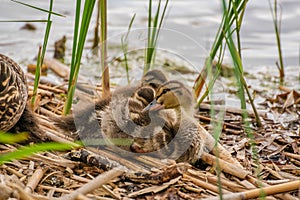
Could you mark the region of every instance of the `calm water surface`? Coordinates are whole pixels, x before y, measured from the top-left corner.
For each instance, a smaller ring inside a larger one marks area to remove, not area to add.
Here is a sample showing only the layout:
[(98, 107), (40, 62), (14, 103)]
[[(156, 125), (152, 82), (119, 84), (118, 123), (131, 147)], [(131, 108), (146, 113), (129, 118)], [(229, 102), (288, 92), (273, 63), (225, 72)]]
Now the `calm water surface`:
[[(215, 36), (221, 17), (221, 5), (219, 0), (208, 1), (190, 0), (183, 1), (179, 0), (170, 0), (170, 7), (159, 42), (159, 48), (178, 58), (187, 62), (197, 71), (201, 70), (204, 60), (207, 55)], [(242, 28), (242, 35), (243, 59), (246, 70), (258, 70), (262, 69), (274, 73), (278, 73), (275, 64), (277, 60), (277, 48), (271, 14), (270, 11), (268, 1), (254, 0), (249, 1)], [(108, 4), (109, 42), (111, 49), (110, 57), (121, 55), (121, 51), (113, 48), (115, 46), (120, 46), (120, 36), (126, 31), (131, 18), (136, 12), (136, 19), (134, 22), (133, 29), (130, 39), (130, 46), (131, 50), (144, 48), (146, 34), (145, 29), (147, 22), (147, 0), (109, 0)], [(37, 31), (20, 30), (24, 23), (0, 23), (0, 52), (8, 55), (25, 64), (33, 59), (37, 53), (38, 46), (42, 44), (45, 24), (41, 23), (35, 23)], [(286, 0), (280, 1), (282, 12), (282, 48), (284, 59), (284, 64), (288, 67), (287, 74), (297, 80), (299, 73), (300, 19), (300, 0)], [(70, 55), (72, 43), (72, 39), (74, 11), (74, 0), (56, 0), (54, 3), (54, 11), (66, 15), (65, 18), (53, 16), (53, 24), (47, 52), (48, 56), (52, 56), (54, 41), (66, 35), (68, 39), (67, 46), (68, 47), (67, 54)], [(0, 7), (0, 20), (31, 19), (46, 19), (46, 14), (12, 2), (8, 0), (2, 0)], [(24, 2), (48, 9), (48, 1), (24, 0)], [(93, 37), (93, 30), (91, 29), (88, 36), (87, 46), (91, 46), (91, 41)], [(85, 53), (85, 58), (89, 57), (91, 51), (88, 49)], [(91, 26), (93, 27), (95, 23), (95, 16)], [(225, 61), (230, 62), (229, 55)], [(300, 85), (298, 80), (295, 85)]]

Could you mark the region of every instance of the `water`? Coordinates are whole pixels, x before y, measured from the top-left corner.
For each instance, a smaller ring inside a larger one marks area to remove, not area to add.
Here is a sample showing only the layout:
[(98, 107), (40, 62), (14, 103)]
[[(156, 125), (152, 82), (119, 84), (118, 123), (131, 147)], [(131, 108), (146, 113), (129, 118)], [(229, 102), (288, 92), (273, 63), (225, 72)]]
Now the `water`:
[[(221, 5), (219, 0), (210, 1), (188, 0), (184, 1), (178, 0), (170, 0), (170, 7), (161, 37), (159, 43), (159, 48), (174, 56), (178, 60), (182, 60), (190, 64), (195, 71), (201, 71), (205, 59), (209, 51), (221, 19)], [(243, 61), (246, 69), (251, 70), (255, 70), (264, 69), (265, 72), (278, 73), (275, 64), (278, 59), (277, 46), (268, 1), (251, 0), (248, 4), (243, 23), (241, 32), (242, 40), (242, 49)], [(24, 23), (0, 23), (0, 52), (12, 57), (17, 61), (25, 64), (29, 62), (36, 56), (38, 48), (42, 43), (45, 25), (44, 23), (35, 23), (37, 31), (20, 30)], [(118, 48), (120, 45), (120, 36), (126, 32), (130, 20), (135, 12), (137, 16), (134, 22), (133, 28), (146, 28), (147, 22), (147, 11), (148, 1), (144, 0), (109, 0), (108, 5), (109, 43), (117, 48), (110, 48), (111, 52), (110, 57), (119, 56), (123, 53)], [(282, 48), (284, 59), (284, 63), (288, 68), (288, 76), (295, 77), (291, 80), (296, 81), (299, 74), (299, 66), (300, 4), (300, 0), (287, 0), (280, 1), (282, 12)], [(73, 25), (75, 5), (74, 0), (56, 0), (54, 6), (54, 11), (65, 15), (65, 18), (53, 16), (53, 25), (50, 37), (47, 56), (51, 57), (53, 53), (53, 48), (54, 41), (66, 35), (68, 40), (67, 45), (67, 54), (71, 55)], [(2, 0), (0, 8), (0, 20), (34, 19), (46, 19), (47, 15), (42, 12), (34, 10), (7, 0)], [(130, 41), (130, 48), (135, 49), (140, 49), (144, 47), (146, 35), (145, 31), (133, 30)], [(24, 0), (24, 2), (48, 9), (48, 1)], [(87, 46), (92, 46), (93, 29), (95, 22), (94, 16), (91, 28), (89, 32)], [(87, 48), (83, 61), (87, 61), (91, 56)], [(229, 56), (225, 56), (225, 61), (230, 62)], [(298, 81), (295, 85), (299, 85)]]

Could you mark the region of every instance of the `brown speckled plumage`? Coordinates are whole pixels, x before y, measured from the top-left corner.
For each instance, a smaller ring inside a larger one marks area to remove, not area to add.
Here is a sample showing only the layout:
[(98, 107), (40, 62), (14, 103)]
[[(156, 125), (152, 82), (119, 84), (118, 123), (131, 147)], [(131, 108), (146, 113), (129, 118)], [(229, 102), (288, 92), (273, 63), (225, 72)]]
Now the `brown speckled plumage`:
[[(83, 109), (78, 110), (74, 109), (73, 114), (68, 116), (57, 119), (53, 119), (58, 127), (64, 130), (70, 131), (74, 133), (75, 138), (83, 140), (85, 144), (95, 146), (96, 140), (100, 140), (99, 146), (103, 145), (103, 142), (101, 142), (102, 136), (108, 139), (107, 141), (111, 140), (131, 139), (132, 137), (124, 132), (138, 125), (143, 125), (149, 123), (149, 116), (145, 115), (141, 118), (141, 112), (145, 106), (153, 100), (155, 93), (155, 89), (168, 79), (164, 75), (160, 70), (151, 70), (144, 75), (140, 85), (136, 85), (120, 87), (115, 90), (112, 95), (105, 99), (100, 99), (95, 102), (85, 106)], [(125, 148), (121, 143), (122, 148), (130, 150), (127, 144)]]
[(5, 131), (9, 130), (17, 123), (21, 116), (25, 108), (27, 101), (28, 96), (27, 85), (25, 75), (18, 64), (8, 57), (0, 54), (0, 130)]
[(27, 103), (28, 95), (28, 91), (26, 77), (24, 73), (18, 64), (8, 57), (4, 55), (0, 54), (0, 130), (14, 133), (21, 132), (28, 132), (29, 134), (28, 142), (33, 141), (42, 141), (46, 140), (46, 136), (39, 126), (38, 120), (35, 115), (31, 110)]
[(17, 123), (21, 116), (25, 108), (27, 101), (28, 95), (27, 88), (27, 84), (26, 80), (25, 75), (22, 70), (18, 64), (8, 57), (0, 54), (0, 130), (5, 131), (9, 130)]
[(140, 135), (144, 137), (136, 137), (131, 147), (133, 151), (141, 153), (149, 153), (155, 156), (158, 156), (162, 158), (170, 158), (175, 159), (179, 162), (186, 162), (195, 163), (201, 156), (204, 146), (204, 141), (201, 137), (201, 132), (205, 130), (193, 119), (191, 114), (193, 109), (193, 99), (190, 92), (181, 82), (172, 80), (174, 81), (169, 81), (161, 85), (158, 89), (154, 101), (149, 104), (146, 108), (155, 114), (156, 118), (160, 118), (165, 121), (164, 126), (154, 135), (150, 137), (145, 137), (145, 135)]

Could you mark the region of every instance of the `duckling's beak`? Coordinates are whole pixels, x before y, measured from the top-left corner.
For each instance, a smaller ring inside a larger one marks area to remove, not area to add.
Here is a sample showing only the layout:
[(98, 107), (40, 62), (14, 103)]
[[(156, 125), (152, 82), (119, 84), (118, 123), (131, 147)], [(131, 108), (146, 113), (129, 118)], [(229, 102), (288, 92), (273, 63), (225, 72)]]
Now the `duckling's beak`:
[(156, 101), (156, 99), (153, 100), (153, 101), (146, 106), (143, 110), (143, 112), (146, 111), (156, 111), (160, 110), (164, 108), (164, 105), (160, 104)]

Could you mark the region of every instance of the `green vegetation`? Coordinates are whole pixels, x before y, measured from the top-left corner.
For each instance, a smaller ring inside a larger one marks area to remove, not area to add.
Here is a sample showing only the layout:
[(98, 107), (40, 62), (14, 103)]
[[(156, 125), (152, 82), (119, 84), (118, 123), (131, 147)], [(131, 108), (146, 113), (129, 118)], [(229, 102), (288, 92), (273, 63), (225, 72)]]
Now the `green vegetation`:
[[(261, 123), (254, 104), (245, 79), (243, 73), (243, 67), (241, 53), (241, 46), (240, 31), (242, 23), (243, 17), (246, 7), (248, 0), (241, 0), (239, 1), (229, 1), (228, 6), (224, 0), (223, 2), (223, 17), (221, 22), (209, 55), (205, 62), (206, 69), (200, 73), (198, 78), (195, 82), (194, 90), (197, 98), (198, 97), (203, 86), (207, 76), (207, 72), (212, 70), (212, 61), (217, 57), (218, 59), (216, 66), (217, 68), (212, 76), (211, 80), (209, 81), (208, 86), (206, 90), (199, 100), (198, 105), (205, 99), (211, 90), (221, 71), (221, 65), (224, 52), (226, 46), (230, 53), (234, 66), (234, 70), (238, 88), (238, 93), (241, 103), (241, 108), (246, 110), (246, 103), (245, 96), (244, 92), (246, 91), (249, 100), (251, 104), (256, 117), (257, 123), (260, 127)], [(236, 33), (237, 43), (238, 48), (236, 48), (236, 44), (234, 43), (233, 36), (234, 33)], [(246, 118), (245, 114), (243, 118)], [(219, 53), (218, 58), (217, 53)]]
[[(2, 154), (0, 157), (0, 165), (4, 164), (4, 163), (17, 159), (21, 159), (32, 155), (36, 153), (50, 151), (64, 151), (83, 146), (80, 144), (82, 143), (64, 143), (48, 142), (46, 143), (42, 143), (31, 145), (23, 146), (15, 150), (8, 153)], [(7, 144), (12, 144), (24, 142), (28, 139), (28, 133), (23, 133), (13, 134), (0, 131), (0, 143)]]
[(272, 5), (270, 0), (269, 0), (269, 4), (270, 10), (272, 14), (273, 21), (276, 38), (278, 53), (279, 61), (279, 65), (277, 61), (276, 64), (279, 71), (280, 83), (283, 84), (284, 80), (285, 73), (284, 72), (284, 67), (282, 54), (281, 43), (280, 32), (281, 34), (281, 14), (279, 18), (278, 13), (278, 5), (277, 0), (274, 0), (274, 8)]
[(129, 69), (129, 67), (127, 58), (128, 50), (128, 38), (133, 22), (135, 18), (136, 14), (134, 14), (130, 22), (126, 35), (121, 37), (121, 42), (123, 53), (125, 63), (126, 75), (128, 84), (130, 84)]
[[(36, 153), (48, 151), (65, 151), (77, 147), (81, 146), (75, 143), (68, 143), (70, 144), (65, 143), (61, 143), (47, 142), (48, 143), (43, 143), (25, 146), (19, 148), (14, 151), (5, 154), (0, 156), (0, 165), (1, 165), (7, 162), (17, 159), (21, 159), (27, 157)], [(14, 137), (18, 137), (18, 134), (17, 136)]]
[(81, 2), (82, 1), (78, 0), (76, 2), (76, 14), (75, 16), (74, 35), (72, 53), (71, 68), (69, 78), (68, 90), (68, 94), (63, 113), (64, 115), (69, 114), (72, 104), (76, 86), (78, 76), (81, 62), (82, 55), (88, 29), (93, 11), (94, 6), (95, 4), (95, 0), (85, 1), (84, 9), (82, 14), (81, 23), (80, 22), (80, 14)]
[[(244, 14), (247, 7), (248, 0), (232, 0), (228, 1), (222, 0), (223, 10), (223, 16), (214, 41), (209, 54), (205, 62), (205, 68), (199, 75), (195, 83), (194, 89), (196, 95), (199, 99), (197, 103), (200, 104), (210, 94), (215, 83), (221, 72), (221, 66), (225, 51), (228, 50), (232, 59), (234, 68), (234, 73), (238, 90), (238, 94), (241, 104), (241, 109), (246, 111), (246, 95), (250, 103), (255, 114), (257, 125), (260, 127), (261, 123), (246, 81), (244, 75), (240, 32), (242, 25)], [(84, 7), (82, 15), (80, 14), (81, 8), (81, 0), (76, 0), (76, 7), (74, 31), (72, 54), (71, 67), (68, 86), (68, 94), (63, 113), (65, 115), (69, 113), (72, 106), (77, 79), (79, 73), (82, 56), (88, 30), (96, 0), (85, 1)], [(154, 17), (152, 17), (153, 5), (153, 1), (149, 0), (148, 17), (148, 32), (147, 43), (145, 47), (144, 73), (148, 71), (154, 64), (157, 44), (159, 35), (166, 13), (169, 1), (165, 1), (163, 7), (161, 0), (158, 1), (158, 5)], [(102, 70), (102, 82), (103, 96), (109, 95), (110, 91), (109, 69), (107, 63), (107, 0), (99, 0), (100, 39), (100, 58)], [(75, 146), (73, 145), (47, 143), (31, 146), (23, 147), (16, 151), (1, 157), (0, 164), (9, 160), (21, 158), (40, 151), (57, 150), (66, 150)], [(32, 106), (34, 105), (40, 74), (40, 68), (43, 62), (51, 26), (51, 14), (62, 16), (52, 11), (53, 0), (50, 0), (49, 10), (39, 9), (48, 13), (48, 19), (43, 21), (47, 23), (43, 45), (39, 51), (37, 63), (36, 78), (34, 85), (34, 91), (32, 101)], [(275, 4), (273, 10), (270, 2), (270, 8), (273, 14), (273, 19), (278, 49), (280, 65), (278, 66), (281, 82), (284, 78), (284, 70), (282, 56), (280, 37), (280, 24), (278, 18), (277, 0), (274, 0)], [(136, 15), (134, 15), (130, 21), (126, 35), (121, 38), (121, 43), (123, 52), (128, 83), (130, 83), (129, 74), (129, 68), (127, 59), (128, 51), (128, 38)], [(247, 112), (244, 112), (243, 115), (247, 137), (250, 138), (250, 144), (252, 148), (253, 158), (259, 168), (258, 155), (253, 135), (250, 131)], [(22, 142), (27, 135), (21, 134), (19, 139), (10, 138), (3, 135), (1, 142), (7, 143)], [(214, 135), (216, 142), (219, 141), (222, 125), (220, 122), (215, 125)], [(199, 95), (205, 84), (206, 78), (208, 78), (207, 87), (202, 96)], [(213, 60), (217, 60), (216, 65), (216, 70), (213, 69)], [(211, 115), (214, 116), (214, 109), (211, 109)], [(221, 185), (220, 176), (219, 179), (219, 186)], [(219, 187), (221, 195), (222, 194), (221, 187)], [(33, 20), (37, 22), (42, 20)], [(33, 5), (29, 7), (35, 8)]]
[[(37, 91), (41, 73), (41, 70), (44, 58), (46, 51), (48, 40), (52, 23), (51, 19), (53, 4), (53, 0), (50, 0), (49, 6), (49, 10), (47, 11), (43, 10), (41, 11), (48, 12), (48, 17), (47, 21), (46, 26), (43, 43), (43, 46), (39, 48), (37, 60), (34, 85), (33, 93), (31, 101), (31, 107), (34, 108)], [(30, 7), (35, 8), (37, 7), (35, 7), (28, 5)]]
[(40, 78), (41, 70), (41, 66), (42, 66), (46, 50), (49, 36), (52, 23), (51, 18), (51, 16), (52, 14), (63, 17), (63, 15), (53, 12), (52, 11), (53, 4), (53, 0), (50, 0), (49, 5), (49, 10), (42, 9), (38, 7), (15, 0), (10, 0), (12, 1), (19, 4), (38, 10), (44, 12), (48, 13), (48, 19), (46, 20), (18, 20), (15, 22), (46, 22), (46, 27), (43, 42), (43, 46), (39, 48), (38, 52), (36, 68), (34, 86), (33, 93), (31, 101), (31, 107), (33, 108), (35, 104), (35, 101), (37, 93), (38, 86)]
[(107, 61), (107, 0), (98, 0), (100, 1), (99, 3), (100, 9), (99, 7), (100, 13), (100, 19), (101, 23), (100, 30), (100, 51), (101, 57), (100, 55), (100, 60), (102, 71), (102, 97), (105, 97), (109, 95), (110, 93), (110, 84), (109, 69)]
[(12, 144), (25, 141), (28, 137), (28, 135), (29, 134), (25, 133), (12, 134), (1, 131), (0, 132), (0, 143), (8, 144)]
[[(48, 13), (48, 17), (47, 20), (6, 20), (1, 22), (46, 22), (46, 27), (43, 42), (43, 46), (39, 47), (37, 59), (36, 70), (34, 84), (33, 95), (31, 101), (31, 106), (34, 107), (41, 71), (41, 66), (42, 66), (46, 51), (49, 36), (52, 23), (51, 19), (51, 15), (55, 15), (63, 17), (63, 15), (53, 12), (52, 13), (53, 4), (53, 0), (50, 0), (49, 5), (49, 10), (42, 9), (35, 6), (18, 1), (12, 0), (13, 2), (35, 9), (44, 12)], [(4, 154), (0, 156), (0, 165), (12, 160), (17, 159), (21, 159), (31, 155), (35, 153), (54, 150), (60, 151), (61, 150), (67, 150), (71, 149), (75, 147), (80, 147), (80, 145), (75, 143), (64, 144), (51, 142), (52, 143), (44, 143), (26, 146), (20, 148), (8, 153)], [(23, 142), (28, 139), (28, 133), (20, 133), (16, 134), (4, 133), (0, 131), (0, 143), (9, 144), (13, 144)]]
[(155, 60), (155, 55), (157, 43), (162, 24), (165, 17), (166, 12), (169, 1), (170, 0), (166, 0), (166, 1), (163, 8), (162, 14), (160, 16), (161, 4), (161, 0), (159, 0), (158, 5), (155, 16), (154, 17), (152, 22), (152, 0), (149, 0), (148, 17), (148, 31), (147, 44), (145, 54), (145, 58), (144, 73), (146, 73), (151, 67), (154, 64)]

